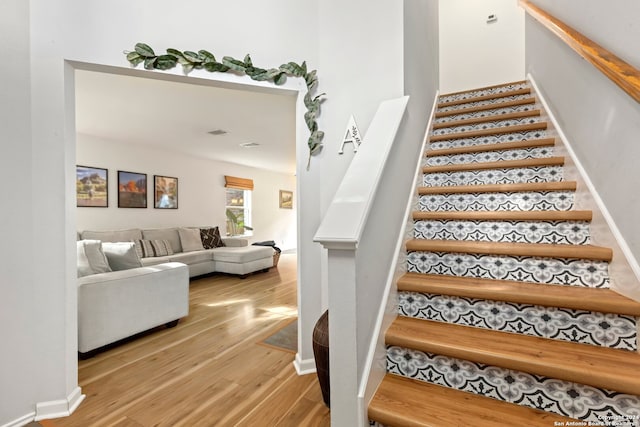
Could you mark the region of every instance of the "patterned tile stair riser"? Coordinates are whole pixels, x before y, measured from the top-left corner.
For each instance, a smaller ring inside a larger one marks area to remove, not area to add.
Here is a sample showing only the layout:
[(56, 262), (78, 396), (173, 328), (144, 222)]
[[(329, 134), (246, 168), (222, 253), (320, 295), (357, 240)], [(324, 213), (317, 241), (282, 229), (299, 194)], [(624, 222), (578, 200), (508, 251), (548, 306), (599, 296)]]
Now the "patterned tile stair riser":
[(640, 397), (550, 378), (428, 353), (389, 345), (387, 349), (387, 371), (394, 374), (411, 378), (516, 404), (530, 407), (578, 419), (598, 425), (610, 417), (617, 417), (625, 422), (617, 425), (626, 426), (640, 426)]
[(540, 167), (535, 167), (504, 169), (476, 170), (453, 172), (425, 173), (423, 177), (423, 186), (448, 186), (471, 185), (496, 184), (532, 183), (547, 182), (556, 182), (563, 181), (563, 168), (560, 166), (544, 166)]
[(413, 292), (399, 292), (399, 315), (416, 318), (528, 335), (632, 351), (637, 351), (637, 335), (636, 318), (632, 316), (576, 310), (499, 301), (494, 301), (445, 295), (436, 295)]
[(439, 166), (472, 163), (480, 163), (501, 161), (522, 160), (540, 158), (548, 158), (554, 156), (554, 151), (553, 147), (535, 147), (523, 149), (507, 150), (460, 154), (444, 156), (432, 155), (429, 151), (423, 162), (422, 166)]
[(506, 107), (501, 107), (497, 106), (496, 108), (487, 110), (449, 115), (435, 118), (434, 123), (444, 123), (461, 120), (506, 114), (530, 111), (535, 109), (535, 103)]
[(573, 207), (574, 191), (545, 191), (543, 192), (533, 192), (458, 194), (437, 194), (420, 196), (417, 209), (421, 211), (535, 211), (568, 211)]
[(549, 136), (546, 130), (537, 130), (535, 131), (518, 132), (496, 135), (454, 139), (432, 142), (429, 145), (429, 149), (434, 150), (482, 145), (528, 140), (541, 139)]
[(512, 84), (484, 89), (473, 90), (466, 92), (449, 95), (444, 95), (439, 98), (439, 102), (444, 102), (457, 101), (492, 94), (499, 94), (529, 87), (528, 82), (520, 82)]
[(461, 253), (419, 252), (408, 252), (407, 259), (408, 271), (413, 273), (434, 274), (463, 277), (472, 277), (502, 280), (511, 280), (536, 283), (578, 286), (597, 288), (609, 288), (608, 262), (602, 261), (572, 259), (546, 258), (519, 256), (467, 254)]
[(462, 132), (481, 130), (503, 128), (501, 127), (538, 123), (544, 121), (539, 117), (528, 117), (526, 118), (503, 120), (482, 123), (448, 127), (446, 128), (436, 129), (432, 131), (431, 135), (444, 135)]
[(462, 104), (442, 107), (440, 107), (436, 110), (439, 112), (447, 112), (456, 110), (464, 108), (474, 107), (478, 107), (497, 104), (505, 102), (525, 99), (530, 97), (530, 94), (523, 94), (521, 95), (517, 95), (509, 96), (498, 98), (479, 101), (470, 102)]
[(590, 244), (590, 234), (589, 223), (585, 221), (491, 221), (437, 220), (419, 220), (414, 222), (414, 235), (415, 239), (462, 240), (496, 242), (536, 243), (561, 244)]

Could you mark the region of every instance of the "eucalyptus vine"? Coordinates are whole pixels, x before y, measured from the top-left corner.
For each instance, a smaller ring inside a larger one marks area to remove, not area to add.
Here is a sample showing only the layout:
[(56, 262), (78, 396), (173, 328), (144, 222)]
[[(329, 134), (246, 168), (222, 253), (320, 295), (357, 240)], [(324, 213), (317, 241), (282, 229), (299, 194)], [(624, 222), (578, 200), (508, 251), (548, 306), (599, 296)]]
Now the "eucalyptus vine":
[(135, 67), (143, 63), (146, 70), (167, 70), (175, 67), (180, 63), (186, 75), (194, 69), (204, 69), (210, 72), (230, 72), (248, 76), (255, 81), (268, 81), (278, 85), (284, 84), (288, 76), (303, 78), (306, 84), (307, 92), (304, 97), (304, 103), (307, 109), (304, 118), (310, 133), (308, 141), (309, 153), (308, 170), (312, 156), (321, 151), (324, 132), (319, 130), (316, 119), (320, 111), (320, 105), (323, 100), (324, 93), (314, 96), (312, 94), (317, 85), (318, 81), (316, 69), (308, 72), (306, 62), (299, 64), (292, 62), (285, 63), (276, 68), (265, 69), (254, 66), (248, 53), (242, 61), (225, 55), (219, 63), (213, 54), (205, 50), (194, 51), (181, 51), (170, 48), (166, 50), (166, 54), (157, 55), (151, 47), (143, 43), (136, 43), (134, 51), (125, 51), (126, 57), (130, 64)]

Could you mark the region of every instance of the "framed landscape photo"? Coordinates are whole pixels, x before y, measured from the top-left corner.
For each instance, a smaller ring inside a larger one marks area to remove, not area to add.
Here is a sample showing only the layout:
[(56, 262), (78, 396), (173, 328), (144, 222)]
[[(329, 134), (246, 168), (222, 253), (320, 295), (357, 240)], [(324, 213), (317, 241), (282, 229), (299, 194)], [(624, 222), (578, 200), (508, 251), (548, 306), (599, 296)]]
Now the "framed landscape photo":
[(147, 174), (124, 171), (118, 171), (118, 208), (147, 208)]
[(165, 176), (154, 175), (154, 208), (163, 209), (178, 209), (178, 178)]
[(76, 193), (77, 207), (108, 207), (108, 169), (77, 165), (76, 168)]
[(288, 209), (292, 209), (293, 207), (293, 191), (281, 190), (279, 192), (279, 207), (281, 208)]

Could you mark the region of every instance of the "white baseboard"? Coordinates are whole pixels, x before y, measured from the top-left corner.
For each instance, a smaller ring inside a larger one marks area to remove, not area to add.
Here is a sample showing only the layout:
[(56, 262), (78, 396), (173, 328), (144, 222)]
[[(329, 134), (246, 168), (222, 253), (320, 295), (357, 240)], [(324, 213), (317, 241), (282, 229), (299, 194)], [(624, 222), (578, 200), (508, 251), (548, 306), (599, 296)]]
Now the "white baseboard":
[[(571, 160), (572, 164), (577, 171), (578, 191), (576, 191), (576, 203), (579, 203), (578, 197), (588, 194), (587, 200), (579, 208), (592, 210), (594, 215), (592, 223), (592, 237), (601, 239), (593, 243), (613, 248), (614, 255), (613, 260), (609, 265), (609, 272), (611, 283), (611, 289), (629, 298), (640, 301), (640, 266), (615, 222), (612, 216), (576, 155), (571, 143), (560, 127), (558, 121), (531, 74), (526, 75), (533, 87), (537, 97), (548, 115)], [(601, 233), (597, 237), (595, 232)]]
[(76, 387), (66, 399), (36, 403), (36, 411), (34, 421), (39, 421), (44, 419), (48, 419), (64, 417), (71, 415), (84, 399), (86, 397), (81, 392), (81, 387)]
[(71, 415), (84, 399), (86, 397), (81, 392), (81, 387), (76, 387), (66, 399), (36, 403), (36, 411), (22, 416), (8, 423), (1, 425), (0, 427), (21, 427), (31, 422), (46, 419), (50, 419), (64, 417)]
[(1, 427), (21, 427), (33, 421), (35, 416), (35, 412), (28, 414), (0, 426)]
[(311, 359), (301, 360), (299, 353), (296, 353), (295, 359), (293, 363), (294, 366), (298, 375), (304, 375), (311, 374), (316, 372), (315, 360)]

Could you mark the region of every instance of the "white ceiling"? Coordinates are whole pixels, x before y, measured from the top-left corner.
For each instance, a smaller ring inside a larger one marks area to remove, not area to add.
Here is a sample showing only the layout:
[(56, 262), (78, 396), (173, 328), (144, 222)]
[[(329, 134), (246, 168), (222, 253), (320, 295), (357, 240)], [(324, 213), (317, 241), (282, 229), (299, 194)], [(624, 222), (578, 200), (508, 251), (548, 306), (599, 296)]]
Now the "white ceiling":
[[(80, 70), (76, 70), (76, 132), (121, 142), (148, 145), (172, 151), (178, 151), (191, 155), (290, 174), (295, 174), (295, 96), (275, 94), (198, 85), (194, 84)], [(207, 133), (217, 129), (224, 129), (229, 133), (219, 136), (214, 136)], [(239, 145), (246, 143), (258, 143), (258, 147), (244, 148)]]

